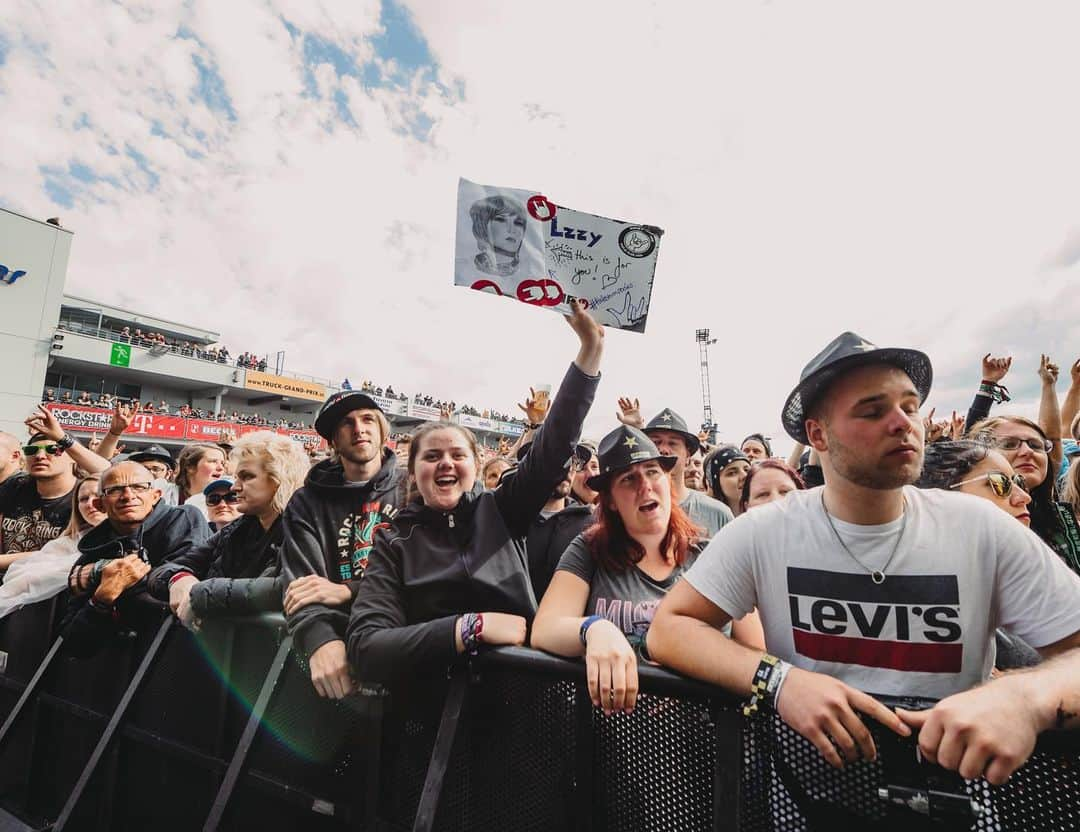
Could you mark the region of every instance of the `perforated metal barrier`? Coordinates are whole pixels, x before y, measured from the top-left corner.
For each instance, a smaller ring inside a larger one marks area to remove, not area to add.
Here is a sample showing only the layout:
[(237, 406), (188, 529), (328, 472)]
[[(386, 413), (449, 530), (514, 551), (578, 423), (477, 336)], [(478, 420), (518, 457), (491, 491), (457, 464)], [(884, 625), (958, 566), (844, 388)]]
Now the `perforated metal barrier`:
[[(296, 663), (280, 616), (263, 616), (191, 635), (175, 625), (118, 639), (92, 660), (73, 660), (60, 651), (42, 666), (48, 639), (39, 639), (0, 676), (0, 715), (7, 716), (20, 696), (25, 704), (0, 732), (0, 828), (122, 829), (615, 830), (815, 830), (862, 829), (1080, 830), (1080, 735), (1045, 734), (1033, 759), (1006, 786), (994, 788), (917, 761), (914, 745), (871, 723), (880, 759), (832, 770), (814, 748), (771, 714), (745, 721), (737, 701), (717, 689), (648, 666), (640, 669), (642, 693), (633, 714), (605, 716), (587, 701), (582, 665), (518, 647), (491, 651), (452, 674), (434, 673), (388, 696), (375, 685), (337, 705), (315, 697), (305, 670)], [(7, 634), (55, 620), (53, 612), (31, 608)], [(13, 657), (21, 644), (6, 641)]]

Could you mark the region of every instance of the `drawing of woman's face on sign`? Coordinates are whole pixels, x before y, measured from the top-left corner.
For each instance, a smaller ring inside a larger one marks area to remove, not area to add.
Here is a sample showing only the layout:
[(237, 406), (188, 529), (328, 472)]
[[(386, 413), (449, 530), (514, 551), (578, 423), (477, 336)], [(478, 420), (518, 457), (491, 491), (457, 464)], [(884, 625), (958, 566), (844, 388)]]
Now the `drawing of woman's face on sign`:
[(505, 196), (492, 196), (474, 202), (469, 211), (472, 222), (472, 230), (479, 250), (474, 259), (475, 267), (484, 273), (504, 276), (514, 274), (519, 264), (519, 252), (526, 233), (526, 214), (522, 204)]

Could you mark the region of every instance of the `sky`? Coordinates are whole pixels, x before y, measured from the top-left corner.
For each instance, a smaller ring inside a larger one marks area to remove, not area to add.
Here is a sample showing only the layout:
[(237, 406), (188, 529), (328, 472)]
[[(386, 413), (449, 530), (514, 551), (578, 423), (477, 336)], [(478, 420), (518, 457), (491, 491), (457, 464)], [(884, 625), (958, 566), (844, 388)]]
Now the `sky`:
[(697, 328), (709, 328), (712, 407), (722, 438), (732, 441), (761, 430), (786, 449), (779, 413), (803, 366), (838, 333), (848, 329), (879, 345), (922, 348), (935, 364), (935, 384), (927, 405), (941, 415), (968, 407), (984, 353), (1015, 356), (1007, 384), (1014, 412), (1035, 413), (1039, 354), (1046, 352), (1062, 367), (1061, 393), (1079, 353), (1080, 110), (1075, 106), (1080, 8), (1069, 2), (733, 2), (447, 3), (428, 0), (268, 0), (38, 3), (0, 0), (0, 206), (40, 219), (57, 215), (74, 234), (67, 291), (220, 332), (232, 352), (286, 353), (286, 369), (340, 381), (346, 377), (511, 413), (535, 384), (557, 384), (577, 349), (573, 332), (553, 313), (452, 286), (457, 178), (542, 192), (560, 205), (664, 228), (646, 333), (607, 332), (603, 378), (585, 433), (596, 439), (612, 427), (619, 395), (639, 396), (646, 418), (669, 406), (696, 426), (702, 415)]

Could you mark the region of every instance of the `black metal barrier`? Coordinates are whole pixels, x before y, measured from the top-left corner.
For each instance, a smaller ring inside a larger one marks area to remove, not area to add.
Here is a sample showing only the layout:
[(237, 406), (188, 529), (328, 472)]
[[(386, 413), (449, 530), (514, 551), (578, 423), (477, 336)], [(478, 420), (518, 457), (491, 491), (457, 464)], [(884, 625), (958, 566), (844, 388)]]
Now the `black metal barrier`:
[[(453, 675), (421, 678), (391, 695), (372, 685), (339, 704), (317, 698), (305, 670), (295, 662), (282, 617), (270, 614), (188, 633), (167, 619), (139, 634), (119, 637), (94, 659), (70, 659), (58, 645), (32, 671), (0, 676), (0, 806), (0, 829), (521, 830), (804, 830), (873, 829), (1080, 830), (1080, 736), (1059, 733), (1043, 735), (1033, 759), (1003, 788), (968, 780), (918, 761), (914, 743), (872, 726), (880, 759), (833, 771), (811, 745), (770, 715), (745, 721), (737, 701), (717, 689), (650, 666), (639, 668), (642, 693), (633, 714), (605, 716), (588, 701), (582, 665), (527, 649), (504, 648), (481, 655)], [(16, 612), (45, 620), (43, 609)]]

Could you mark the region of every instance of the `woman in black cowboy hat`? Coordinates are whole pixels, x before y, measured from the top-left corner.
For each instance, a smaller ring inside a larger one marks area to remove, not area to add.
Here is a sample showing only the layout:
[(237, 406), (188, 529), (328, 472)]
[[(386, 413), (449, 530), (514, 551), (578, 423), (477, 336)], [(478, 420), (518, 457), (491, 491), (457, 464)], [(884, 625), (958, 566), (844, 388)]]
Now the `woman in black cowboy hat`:
[[(607, 713), (633, 710), (638, 691), (636, 647), (642, 643), (656, 606), (701, 550), (700, 531), (672, 498), (671, 480), (667, 475), (677, 462), (673, 456), (663, 456), (644, 432), (624, 424), (604, 438), (599, 447), (600, 474), (589, 478), (588, 487), (599, 492), (595, 523), (569, 545), (543, 598), (532, 629), (532, 646), (565, 656), (585, 656), (591, 700)], [(760, 625), (748, 618), (749, 634), (741, 621), (735, 624), (735, 638), (763, 644)]]

